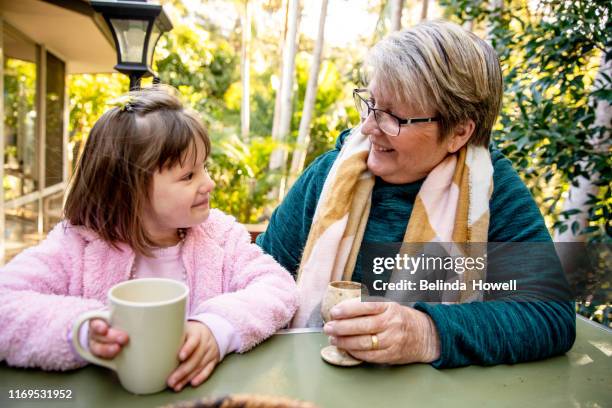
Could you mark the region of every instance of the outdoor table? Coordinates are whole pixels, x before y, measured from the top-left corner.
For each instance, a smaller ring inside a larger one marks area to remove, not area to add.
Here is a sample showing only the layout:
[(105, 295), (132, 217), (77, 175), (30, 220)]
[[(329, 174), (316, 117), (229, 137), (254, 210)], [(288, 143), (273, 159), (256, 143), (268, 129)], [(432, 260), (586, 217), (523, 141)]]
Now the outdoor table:
[[(187, 387), (178, 394), (168, 389), (158, 394), (139, 396), (130, 394), (121, 387), (114, 373), (106, 369), (91, 365), (82, 369), (65, 372), (46, 372), (36, 369), (22, 369), (7, 367), (5, 363), (0, 363), (0, 407), (153, 407), (180, 401), (238, 393), (248, 393), (283, 396), (312, 402), (322, 407), (436, 407), (447, 406), (460, 407), (491, 406), (520, 407), (612, 407), (612, 331), (578, 316), (577, 321), (577, 338), (573, 347), (567, 354), (535, 362), (487, 367), (476, 366), (437, 370), (426, 364), (394, 366), (363, 365), (351, 368), (340, 368), (326, 364), (319, 356), (320, 349), (327, 344), (327, 337), (319, 332), (277, 334), (251, 351), (242, 355), (232, 354), (227, 357), (204, 384), (196, 388)], [(9, 390), (38, 390), (58, 389), (72, 390), (72, 400), (30, 400), (8, 399)]]

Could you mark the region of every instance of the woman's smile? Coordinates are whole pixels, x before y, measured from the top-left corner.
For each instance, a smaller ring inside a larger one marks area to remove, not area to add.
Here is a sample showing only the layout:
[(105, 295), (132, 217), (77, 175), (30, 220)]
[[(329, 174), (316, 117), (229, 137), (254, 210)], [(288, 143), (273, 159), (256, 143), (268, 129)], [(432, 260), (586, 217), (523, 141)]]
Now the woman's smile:
[(393, 148), (382, 146), (373, 142), (372, 143), (372, 150), (376, 152), (385, 153), (389, 153), (395, 151)]

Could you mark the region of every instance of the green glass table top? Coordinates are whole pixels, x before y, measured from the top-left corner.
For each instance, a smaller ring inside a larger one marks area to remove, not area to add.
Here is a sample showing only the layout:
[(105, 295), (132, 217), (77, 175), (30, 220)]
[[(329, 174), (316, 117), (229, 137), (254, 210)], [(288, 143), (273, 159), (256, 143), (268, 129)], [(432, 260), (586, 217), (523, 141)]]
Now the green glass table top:
[[(350, 368), (340, 368), (328, 365), (319, 358), (319, 351), (327, 342), (327, 337), (320, 333), (281, 334), (274, 336), (248, 353), (228, 356), (217, 368), (210, 379), (198, 388), (187, 387), (178, 394), (168, 390), (154, 395), (138, 396), (125, 392), (112, 371), (94, 366), (68, 372), (44, 372), (40, 370), (12, 368), (0, 363), (0, 407), (153, 407), (179, 401), (237, 393), (247, 393), (275, 395), (310, 401), (322, 407), (351, 407), (442, 406), (465, 407), (486, 406), (517, 407), (612, 407), (612, 332), (578, 317), (576, 344), (566, 355), (535, 362), (489, 367), (474, 366), (456, 369), (437, 370), (428, 365), (386, 366), (366, 365)], [(72, 400), (35, 400), (9, 399), (9, 390), (56, 389), (72, 390)]]

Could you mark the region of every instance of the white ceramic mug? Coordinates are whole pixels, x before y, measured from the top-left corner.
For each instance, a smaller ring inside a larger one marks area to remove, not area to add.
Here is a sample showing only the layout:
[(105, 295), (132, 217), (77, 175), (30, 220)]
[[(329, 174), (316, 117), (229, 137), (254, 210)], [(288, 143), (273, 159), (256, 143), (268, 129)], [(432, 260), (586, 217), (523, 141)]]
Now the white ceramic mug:
[[(183, 343), (186, 317), (186, 306), (189, 290), (185, 284), (176, 280), (156, 278), (128, 280), (113, 286), (108, 293), (109, 311), (96, 311), (85, 313), (79, 317), (73, 327), (72, 340), (75, 348), (82, 357), (90, 362), (109, 368), (117, 372), (120, 382), (125, 389), (136, 394), (146, 394), (158, 392), (166, 388), (166, 380), (179, 364), (178, 353)], [(129, 336), (129, 342), (113, 360), (107, 360), (99, 358), (83, 348), (79, 341), (79, 332), (82, 325), (92, 319), (104, 319), (110, 326), (125, 331)]]

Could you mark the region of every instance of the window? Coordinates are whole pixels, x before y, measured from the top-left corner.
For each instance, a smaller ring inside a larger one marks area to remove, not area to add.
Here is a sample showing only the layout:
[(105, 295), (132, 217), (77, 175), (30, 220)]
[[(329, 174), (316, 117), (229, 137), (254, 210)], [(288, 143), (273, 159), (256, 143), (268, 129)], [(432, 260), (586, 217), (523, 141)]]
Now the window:
[(3, 191), (5, 202), (33, 192), (39, 188), (37, 151), (36, 128), (36, 46), (6, 27), (3, 34), (4, 40), (4, 133), (5, 138)]

